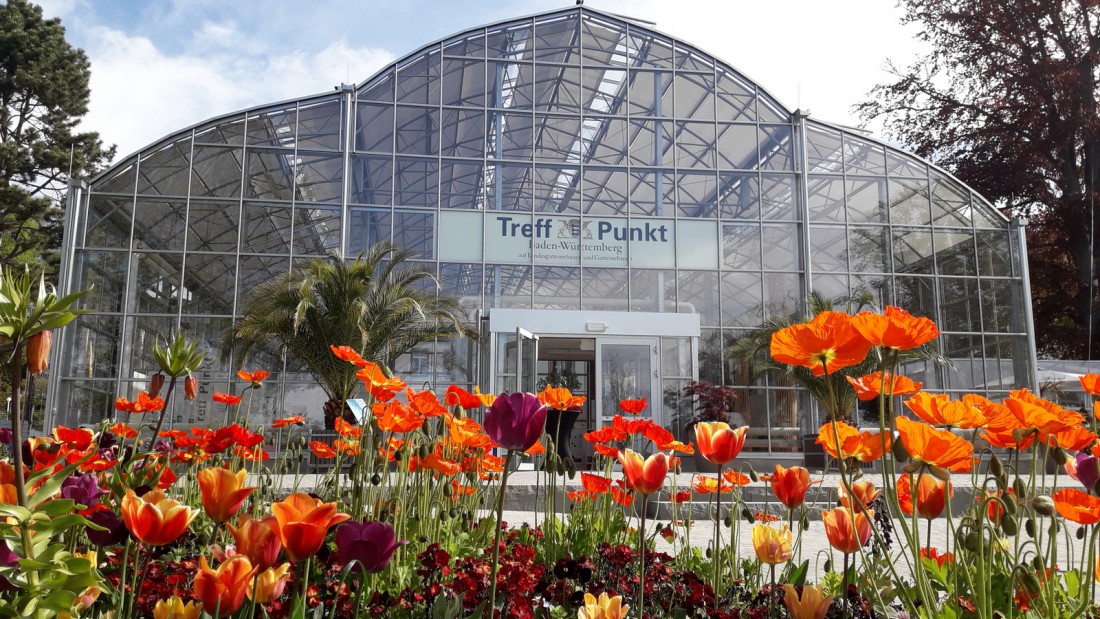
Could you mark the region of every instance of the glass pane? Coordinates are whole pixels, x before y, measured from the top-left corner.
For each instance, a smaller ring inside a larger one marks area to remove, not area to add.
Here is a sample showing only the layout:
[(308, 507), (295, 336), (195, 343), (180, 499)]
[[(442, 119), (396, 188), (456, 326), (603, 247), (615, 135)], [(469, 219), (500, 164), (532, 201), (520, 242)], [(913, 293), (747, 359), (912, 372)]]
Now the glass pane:
[(715, 148), (716, 140), (714, 122), (681, 122), (675, 123), (675, 134), (677, 146), (675, 165), (681, 168), (694, 168), (713, 169), (715, 165)]
[(488, 58), (517, 58), (530, 57), (534, 46), (531, 20), (524, 20), (504, 27), (487, 31), (486, 45)]
[(796, 220), (800, 218), (797, 207), (800, 200), (797, 194), (797, 181), (793, 175), (775, 175), (763, 174), (760, 179), (761, 187), (761, 217), (766, 220)]
[(458, 264), (440, 263), (439, 268), (439, 274), (440, 296), (458, 299), (463, 307), (472, 308), (480, 307), (480, 297), (483, 287), (482, 264)]
[(392, 204), (393, 174), (393, 163), (389, 157), (372, 157), (355, 155), (351, 160), (351, 170), (352, 180), (349, 190), (348, 200), (350, 203), (388, 205)]
[(133, 201), (132, 197), (116, 197), (96, 195), (90, 195), (88, 205), (87, 226), (84, 243), (85, 247), (105, 247), (110, 248), (129, 247), (132, 223)]
[[(535, 83), (536, 78), (533, 67), (530, 63), (507, 62), (490, 62), (487, 66), (485, 85), (487, 96), (487, 106), (493, 108), (530, 110), (537, 97)], [(539, 77), (547, 80), (545, 84), (540, 83), (539, 88), (546, 88), (539, 91), (543, 96), (550, 97), (549, 90), (554, 83), (546, 73), (551, 69), (544, 69), (544, 73)], [(574, 103), (576, 97), (579, 93), (574, 95)]]
[(740, 76), (725, 70), (719, 66), (716, 87), (716, 100), (717, 108), (716, 115), (719, 120), (736, 120), (753, 121), (756, 117), (756, 106), (755, 87)]
[[(601, 411), (618, 411), (618, 402), (627, 399), (640, 399), (645, 398), (653, 402), (654, 395), (652, 391), (653, 375), (652, 357), (653, 351), (649, 345), (608, 343), (601, 346), (599, 375), (601, 379), (602, 393)], [(654, 407), (649, 407), (641, 416), (651, 415)]]
[(630, 269), (630, 311), (671, 312), (676, 312), (676, 299), (675, 272), (670, 270), (654, 270)]
[(122, 317), (116, 315), (91, 314), (80, 316), (72, 323), (65, 334), (67, 343), (72, 346), (71, 354), (66, 356), (71, 360), (71, 367), (64, 371), (66, 376), (85, 378), (115, 378), (118, 374), (119, 346), (122, 336)]
[(768, 249), (763, 254), (763, 269), (768, 270), (796, 270), (801, 268), (802, 262), (800, 258), (800, 233), (798, 225), (773, 224), (761, 226), (761, 244)]
[(759, 326), (763, 321), (763, 311), (761, 281), (760, 273), (744, 272), (727, 272), (722, 274), (721, 309), (723, 326), (753, 327)]
[(885, 198), (885, 181), (881, 179), (849, 179), (846, 184), (847, 206), (847, 215), (849, 223), (887, 223), (887, 204)]
[(872, 272), (881, 273), (890, 272), (890, 239), (889, 228), (882, 226), (852, 226), (848, 228), (849, 234), (849, 260), (851, 270), (855, 272)]
[(892, 179), (889, 183), (890, 222), (896, 225), (927, 225), (931, 223), (929, 207), (929, 197), (927, 180), (906, 180)]
[(198, 197), (240, 198), (241, 186), (241, 170), (242, 150), (235, 148), (230, 149), (205, 146), (195, 147), (190, 196)]
[[(661, 372), (664, 377), (671, 377), (692, 378), (692, 368), (694, 360), (691, 350), (691, 338), (677, 337), (661, 337)], [(716, 330), (708, 330), (710, 334)]]
[(435, 158), (426, 159), (398, 158), (396, 162), (395, 189), (395, 204), (405, 206), (416, 206), (435, 207), (437, 203), (439, 181), (438, 176), (438, 164)]
[(669, 172), (653, 171), (655, 172), (636, 172), (631, 174), (630, 201), (630, 210), (632, 215), (660, 216), (668, 213), (674, 203), (675, 187), (675, 175)]
[(629, 140), (630, 160), (631, 165), (646, 166), (669, 166), (673, 165), (674, 144), (672, 132), (673, 126), (671, 122), (663, 120), (633, 120), (630, 127), (631, 135)]
[(395, 146), (396, 152), (402, 154), (427, 155), (435, 155), (439, 149), (439, 126), (440, 110), (433, 108), (426, 108), (406, 106), (398, 106), (396, 112), (396, 123)]
[(589, 310), (601, 310), (622, 311), (627, 308), (629, 275), (627, 269), (601, 268), (584, 267), (582, 278), (582, 309)]
[(629, 101), (628, 114), (635, 116), (672, 117), (674, 103), (672, 97), (673, 74), (668, 72), (632, 70), (629, 77), (631, 86), (629, 93)]
[(628, 85), (626, 81), (627, 73), (625, 69), (590, 68), (586, 66), (581, 73), (582, 80), (581, 87), (581, 108), (590, 114), (609, 114), (626, 115), (626, 89)]
[(484, 87), (486, 66), (485, 62), (479, 59), (461, 58), (444, 58), (443, 63), (442, 88), (442, 102), (444, 106), (452, 105), (456, 106), (479, 107), (485, 106), (485, 91)]
[(498, 122), (497, 126), (489, 133), (487, 144), (487, 151), (489, 156), (495, 158), (513, 159), (528, 161), (532, 158), (533, 132), (533, 119), (530, 113), (501, 113), (495, 117)]
[(884, 148), (880, 145), (875, 144), (846, 133), (844, 137), (844, 150), (845, 172), (850, 175), (885, 175), (885, 157)]
[(942, 301), (942, 321), (939, 326), (943, 331), (957, 331), (976, 332), (981, 331), (981, 317), (980, 313), (978, 283), (976, 278), (945, 278), (939, 278), (940, 290), (940, 297)]
[(883, 308), (888, 305), (895, 304), (890, 275), (853, 275), (851, 279), (852, 297), (857, 299), (868, 295), (876, 308)]
[(297, 202), (324, 202), (337, 203), (342, 201), (343, 187), (343, 158), (339, 156), (333, 156), (299, 152), (296, 173), (296, 182), (295, 193)]
[(678, 302), (680, 313), (694, 313), (699, 314), (702, 325), (720, 325), (719, 302), (720, 291), (718, 283), (718, 273), (711, 271), (680, 271), (677, 276)]
[(294, 155), (292, 151), (267, 151), (256, 149), (249, 149), (247, 158), (248, 164), (245, 194), (245, 198), (254, 198), (291, 201), (292, 193), (294, 178)]
[(536, 110), (558, 113), (579, 113), (582, 109), (582, 71), (580, 67), (536, 64), (534, 68), (535, 84), (533, 102)]
[(778, 125), (760, 125), (760, 134), (759, 138), (760, 148), (761, 168), (769, 170), (794, 170), (794, 165), (792, 133), (790, 126)]
[(143, 156), (139, 165), (137, 193), (150, 195), (187, 196), (189, 183), (188, 172), (192, 146), (190, 137), (164, 146), (158, 150)]
[(238, 290), (238, 307), (242, 307), (243, 303), (247, 301), (251, 293), (261, 284), (287, 274), (290, 265), (288, 256), (240, 256), (238, 276), (239, 281)]
[(487, 302), (491, 299), (492, 307), (531, 308), (531, 277), (530, 266), (487, 265), (485, 272), (485, 286), (484, 295)]
[(812, 281), (811, 290), (823, 298), (836, 301), (847, 301), (849, 298), (849, 285), (848, 276), (843, 274), (829, 274), (819, 275), (815, 270)]
[(342, 100), (338, 99), (311, 104), (302, 104), (298, 112), (298, 128), (297, 143), (299, 149), (342, 150), (341, 132), (343, 111)]
[(486, 176), (486, 167), (481, 161), (469, 161), (443, 160), (440, 175), (441, 182), (440, 191), (440, 207), (445, 208), (453, 208), (483, 210), (487, 207), (486, 184), (489, 180)]
[(414, 252), (417, 259), (431, 259), (435, 257), (434, 246), (435, 234), (433, 213), (418, 211), (394, 211), (394, 228), (393, 241), (396, 246)]
[(626, 119), (605, 117), (590, 117), (585, 119), (583, 127), (579, 118), (563, 117), (545, 117), (536, 115), (536, 125), (541, 127), (537, 137), (536, 158), (554, 159), (558, 161), (579, 162), (583, 157), (587, 163), (621, 166), (626, 166), (628, 146), (631, 142), (631, 125)]
[(444, 55), (459, 56), (483, 57), (485, 53), (485, 37), (484, 32), (480, 31), (443, 43), (443, 51)]
[(137, 249), (182, 250), (185, 236), (186, 203), (182, 201), (163, 201), (139, 200), (137, 204), (133, 246)]
[(132, 195), (134, 190), (136, 165), (132, 162), (124, 167), (120, 163), (117, 170), (109, 172), (107, 176), (91, 184), (91, 190), (96, 193), (115, 193), (128, 195)]
[(313, 255), (322, 256), (339, 251), (341, 236), (341, 217), (339, 209), (321, 208), (307, 208), (299, 205), (294, 208), (294, 230), (293, 252), (296, 256), (307, 255)]
[[(725, 384), (723, 378), (723, 341), (721, 329), (702, 329), (699, 341), (699, 367), (698, 371), (699, 379), (716, 384)], [(687, 379), (691, 377), (689, 366), (688, 373), (684, 375)], [(678, 342), (683, 340), (676, 338)], [(677, 347), (682, 351), (682, 347)]]
[(434, 104), (439, 104), (440, 86), (439, 72), (440, 68), (440, 56), (438, 52), (432, 51), (411, 60), (405, 64), (397, 67), (396, 94), (396, 100), (401, 103)]
[[(581, 27), (582, 36), (581, 45), (584, 51), (584, 64), (622, 66), (626, 64), (626, 30), (625, 26), (614, 24), (586, 15)], [(565, 39), (572, 44), (575, 39)], [(542, 28), (535, 30), (541, 34)]]
[(357, 96), (358, 100), (389, 102), (394, 102), (394, 77), (392, 69), (388, 69), (384, 75), (379, 76), (371, 83), (358, 91)]
[(136, 265), (136, 275), (134, 285), (138, 312), (149, 313), (175, 314), (177, 311), (180, 292), (180, 280), (182, 268), (182, 254), (135, 253), (131, 256)]
[[(533, 204), (535, 212), (579, 213), (579, 200), (580, 170), (576, 168), (557, 168), (535, 167), (532, 179), (533, 184), (532, 191)], [(624, 178), (621, 199), (625, 206), (625, 173)]]
[(819, 221), (845, 223), (844, 182), (841, 178), (819, 177), (811, 176), (808, 181), (808, 208), (811, 221)]
[(758, 133), (755, 125), (749, 124), (732, 124), (720, 123), (717, 127), (717, 164), (719, 168), (752, 170), (757, 168), (759, 162), (758, 155)]
[(234, 315), (234, 292), (237, 268), (235, 256), (223, 255), (190, 254), (186, 257), (182, 311), (185, 314), (203, 314)]
[(914, 315), (928, 317), (934, 321), (938, 319), (936, 311), (936, 304), (933, 285), (934, 279), (928, 277), (902, 276), (898, 275), (895, 279), (896, 292), (896, 304)]
[(829, 272), (848, 272), (848, 265), (847, 234), (844, 227), (811, 226), (809, 234), (812, 270), (816, 273), (820, 271)]
[(627, 42), (629, 60), (631, 65), (659, 68), (673, 68), (673, 46), (672, 41), (652, 34), (643, 30), (635, 28), (631, 32)]
[(762, 268), (761, 249), (760, 225), (723, 225), (723, 237), (724, 265), (731, 270), (748, 271), (758, 271)]
[(716, 194), (717, 186), (717, 176), (713, 171), (703, 173), (681, 173), (677, 175), (678, 180), (677, 185), (677, 203), (679, 215), (683, 217), (705, 217), (714, 218), (717, 214)]
[(237, 245), (239, 212), (240, 206), (238, 202), (209, 202), (192, 199), (189, 205), (187, 247), (187, 251), (204, 251), (235, 252)]
[(1009, 236), (1007, 232), (999, 230), (980, 230), (975, 233), (977, 248), (977, 259), (979, 275), (988, 276), (1010, 276), (1012, 272), (1012, 265), (1009, 258), (1010, 254)]
[(580, 267), (534, 267), (533, 272), (533, 291), (534, 299), (532, 307), (538, 309), (562, 309), (573, 310), (580, 309)]
[(269, 204), (250, 202), (244, 202), (244, 223), (242, 231), (241, 252), (285, 254), (290, 252), (291, 216), (291, 207), (287, 204)]
[(982, 320), (983, 330), (987, 332), (1023, 332), (1024, 328), (1020, 286), (1018, 282), (1013, 280), (997, 280), (984, 279), (980, 280)]
[(933, 172), (931, 199), (934, 225), (949, 227), (971, 227), (971, 211), (969, 191), (956, 182), (937, 172)]
[(937, 230), (934, 234), (937, 268), (940, 274), (949, 275), (972, 276), (978, 274), (974, 251), (974, 236), (969, 230), (961, 231), (951, 231)]
[(229, 365), (227, 361), (221, 360), (219, 351), (220, 343), (227, 332), (233, 324), (233, 319), (228, 317), (223, 318), (186, 316), (181, 319), (181, 329), (185, 331), (189, 338), (198, 342), (198, 349), (206, 353), (199, 376), (199, 394), (206, 393), (210, 395), (204, 397), (200, 396), (199, 401), (208, 400), (212, 397), (217, 379), (221, 379), (220, 384), (225, 385), (225, 381), (229, 376)]
[(810, 173), (842, 173), (844, 168), (841, 134), (838, 130), (813, 123), (806, 123), (806, 146), (807, 168)]
[(492, 180), (488, 184), (487, 197), (489, 208), (493, 210), (521, 211), (528, 212), (532, 211), (530, 180), (531, 164), (496, 164), (489, 166), (489, 171), (492, 175)]
[(887, 149), (886, 153), (887, 165), (887, 173), (892, 177), (912, 177), (922, 179), (926, 177), (927, 171), (925, 164), (918, 159), (900, 151), (893, 149)]
[(893, 258), (896, 271), (900, 272), (934, 274), (933, 261), (932, 233), (927, 229), (919, 229), (893, 228)]
[(763, 273), (765, 319), (781, 318), (791, 316), (801, 308), (804, 295), (802, 290), (801, 275), (794, 273)]
[(702, 74), (680, 74), (676, 86), (676, 117), (681, 118), (688, 118), (702, 120), (711, 120), (715, 119), (714, 78), (712, 74), (700, 73)]
[(94, 251), (85, 251), (80, 254), (81, 262), (77, 269), (77, 279), (74, 283), (74, 289), (83, 289), (92, 288), (91, 292), (80, 300), (80, 307), (91, 309), (97, 312), (121, 312), (125, 306), (126, 285), (128, 274), (128, 252)]
[(373, 245), (383, 242), (389, 242), (391, 237), (392, 215), (390, 210), (351, 208), (349, 214), (348, 256), (366, 253)]
[(291, 148), (295, 145), (296, 109), (294, 103), (285, 108), (250, 114), (247, 120), (247, 145)]
[(361, 104), (357, 106), (356, 122), (355, 149), (359, 151), (369, 151), (387, 153), (393, 151), (394, 121), (394, 107), (390, 105)]
[(440, 154), (444, 157), (474, 157), (479, 158), (485, 155), (486, 130), (484, 112), (480, 110), (450, 109), (444, 109), (442, 113)]
[(755, 220), (759, 218), (760, 211), (759, 186), (757, 174), (753, 173), (720, 173), (718, 180), (719, 205), (722, 219), (736, 219)]

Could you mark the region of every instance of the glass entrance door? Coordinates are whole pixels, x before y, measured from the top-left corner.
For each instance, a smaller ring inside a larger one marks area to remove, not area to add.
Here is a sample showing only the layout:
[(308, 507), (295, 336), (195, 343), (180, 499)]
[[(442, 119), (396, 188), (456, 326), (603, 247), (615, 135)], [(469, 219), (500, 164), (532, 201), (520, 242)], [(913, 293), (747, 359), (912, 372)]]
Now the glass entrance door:
[(657, 362), (658, 344), (657, 338), (639, 337), (622, 338), (596, 338), (597, 401), (599, 405), (597, 409), (602, 418), (602, 423), (608, 423), (613, 416), (619, 412), (620, 400), (646, 398), (650, 404), (641, 416), (653, 416), (656, 423), (663, 424), (660, 413), (658, 382), (659, 375)]
[(531, 393), (538, 392), (537, 386), (538, 348), (539, 337), (524, 329), (518, 327), (516, 331), (518, 364), (517, 373), (517, 391)]
[(536, 392), (538, 348), (538, 336), (522, 328), (516, 328), (514, 332), (492, 333), (494, 354), (491, 364), (495, 369), (488, 384), (491, 393)]

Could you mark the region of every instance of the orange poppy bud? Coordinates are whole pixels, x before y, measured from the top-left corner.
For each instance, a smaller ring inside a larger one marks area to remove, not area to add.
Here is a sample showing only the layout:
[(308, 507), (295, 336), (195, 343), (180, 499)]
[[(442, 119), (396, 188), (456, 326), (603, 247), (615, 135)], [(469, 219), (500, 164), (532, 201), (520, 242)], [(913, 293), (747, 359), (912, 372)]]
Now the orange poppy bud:
[(696, 443), (699, 453), (710, 462), (721, 465), (727, 464), (737, 457), (743, 447), (747, 432), (748, 426), (732, 429), (726, 422), (701, 422), (695, 425)]
[(670, 455), (662, 453), (657, 453), (644, 460), (642, 456), (629, 448), (619, 453), (618, 458), (622, 465), (627, 486), (636, 492), (646, 495), (652, 494), (660, 490), (664, 483), (670, 464)]
[(191, 508), (171, 499), (167, 499), (162, 491), (158, 489), (146, 493), (139, 498), (132, 490), (128, 490), (121, 504), (121, 513), (125, 526), (135, 538), (149, 546), (162, 546), (174, 541), (187, 530), (191, 522), (198, 514)]
[(257, 603), (262, 604), (270, 603), (282, 596), (286, 586), (290, 579), (290, 563), (285, 563), (277, 567), (272, 567), (256, 574), (255, 594), (250, 587), (246, 589), (246, 595)]
[(45, 371), (48, 367), (47, 361), (52, 341), (52, 333), (46, 329), (31, 336), (27, 341), (26, 346), (27, 370), (33, 375), (38, 375)]
[(856, 513), (853, 521), (851, 509), (843, 507), (838, 507), (833, 509), (822, 511), (822, 519), (825, 526), (827, 538), (834, 549), (845, 554), (855, 553), (868, 542), (872, 532), (870, 520), (874, 515), (873, 510)]
[(336, 503), (325, 503), (304, 493), (295, 493), (290, 495), (283, 501), (272, 504), (271, 509), (276, 521), (275, 529), (280, 541), (291, 559), (297, 561), (311, 556), (317, 552), (323, 543), (329, 528), (350, 518), (348, 514), (338, 513)]
[(148, 388), (148, 393), (151, 398), (157, 397), (163, 387), (165, 381), (165, 377), (163, 373), (159, 371), (151, 377)]
[(211, 569), (204, 556), (200, 557), (200, 568), (194, 579), (194, 594), (200, 600), (205, 611), (215, 617), (225, 617), (234, 613), (240, 608), (251, 585), (252, 578), (256, 571), (245, 555), (234, 555), (221, 564), (216, 571)]
[(788, 469), (776, 464), (775, 474), (768, 478), (773, 492), (779, 501), (791, 510), (798, 507), (804, 502), (807, 491), (812, 484), (818, 482), (811, 482), (809, 471), (803, 467), (797, 466)]
[(189, 374), (185, 379), (184, 383), (185, 391), (185, 400), (192, 401), (196, 399), (198, 394), (198, 378), (193, 374)]
[(257, 489), (253, 487), (243, 487), (248, 472), (242, 469), (234, 473), (225, 468), (219, 467), (210, 467), (198, 472), (197, 479), (199, 484), (204, 511), (214, 521), (219, 523), (224, 522), (235, 515), (249, 495)]
[(274, 565), (282, 548), (276, 529), (277, 522), (272, 516), (257, 520), (246, 515), (241, 518), (237, 527), (227, 525), (234, 538), (238, 553), (246, 555), (257, 569), (267, 569)]

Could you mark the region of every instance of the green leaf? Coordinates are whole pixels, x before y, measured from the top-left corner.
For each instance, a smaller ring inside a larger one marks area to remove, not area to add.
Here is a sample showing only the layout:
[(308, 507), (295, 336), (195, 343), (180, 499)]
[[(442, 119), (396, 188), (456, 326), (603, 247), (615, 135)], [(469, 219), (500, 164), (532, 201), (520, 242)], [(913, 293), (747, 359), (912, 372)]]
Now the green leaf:
[(797, 588), (805, 585), (809, 567), (809, 560), (804, 560), (801, 564), (792, 571), (789, 577), (788, 582)]

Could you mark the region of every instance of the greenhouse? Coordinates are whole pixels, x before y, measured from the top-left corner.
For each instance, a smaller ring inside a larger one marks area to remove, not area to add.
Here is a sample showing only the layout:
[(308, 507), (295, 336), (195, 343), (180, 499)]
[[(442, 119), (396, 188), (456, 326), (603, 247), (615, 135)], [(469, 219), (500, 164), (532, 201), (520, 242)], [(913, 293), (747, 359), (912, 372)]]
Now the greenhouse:
[[(590, 397), (576, 428), (575, 452), (584, 456), (580, 435), (603, 424), (621, 399), (647, 397), (654, 420), (677, 432), (691, 417), (690, 403), (679, 396), (693, 379), (725, 384), (736, 392), (734, 415), (755, 428), (749, 450), (777, 453), (801, 449), (789, 438), (820, 425), (819, 414), (801, 390), (783, 376), (760, 371), (731, 354), (730, 346), (767, 321), (799, 313), (811, 291), (839, 305), (867, 298), (878, 308), (891, 303), (935, 320), (942, 332), (937, 344), (953, 365), (909, 364), (905, 373), (935, 392), (983, 391), (994, 397), (1034, 383), (1035, 357), (1022, 223), (1010, 220), (945, 171), (857, 130), (830, 124), (788, 108), (729, 65), (642, 22), (579, 6), (476, 28), (424, 46), (356, 85), (344, 84), (327, 93), (226, 114), (167, 136), (70, 189), (62, 273), (63, 289), (94, 287), (83, 314), (55, 348), (45, 426), (93, 423), (112, 415), (114, 398), (140, 392), (155, 369), (151, 345), (182, 329), (212, 351), (199, 377), (200, 392), (239, 391), (236, 359), (218, 359), (218, 344), (255, 286), (318, 256), (350, 260), (383, 240), (414, 251), (438, 278), (438, 294), (458, 299), (481, 339), (428, 341), (402, 357), (393, 369), (411, 385), (480, 387), (484, 391), (536, 390), (552, 378)], [(293, 358), (268, 351), (251, 357), (244, 366), (273, 371), (251, 408), (262, 421), (301, 413), (319, 428), (325, 393)], [(167, 421), (180, 426), (203, 425), (218, 416), (208, 395)]]

